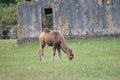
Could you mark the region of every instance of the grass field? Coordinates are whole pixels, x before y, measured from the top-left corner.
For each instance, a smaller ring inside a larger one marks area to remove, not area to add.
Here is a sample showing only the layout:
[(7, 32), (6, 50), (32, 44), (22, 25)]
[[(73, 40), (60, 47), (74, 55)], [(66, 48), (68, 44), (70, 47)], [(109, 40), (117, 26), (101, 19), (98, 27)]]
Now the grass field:
[(113, 39), (105, 39), (97, 40), (99, 39), (89, 40), (68, 40), (66, 41), (69, 47), (72, 48), (75, 55), (74, 59), (71, 61), (69, 61), (66, 55), (62, 52), (62, 57), (63, 61), (61, 62), (60, 62), (58, 57), (56, 54), (55, 60), (53, 63), (51, 58), (52, 54), (51, 55), (52, 49), (53, 48), (46, 46), (45, 51), (45, 62), (40, 62), (38, 54), (39, 44), (38, 42), (31, 43), (18, 46), (15, 40), (0, 40), (0, 80), (119, 80), (120, 78), (120, 39), (115, 39), (111, 38)]

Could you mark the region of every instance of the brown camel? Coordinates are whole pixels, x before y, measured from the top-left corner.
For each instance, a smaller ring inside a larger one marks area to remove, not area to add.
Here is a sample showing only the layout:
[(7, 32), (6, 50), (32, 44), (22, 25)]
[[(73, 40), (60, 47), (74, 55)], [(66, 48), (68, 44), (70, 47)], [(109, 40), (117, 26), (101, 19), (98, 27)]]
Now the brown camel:
[(61, 53), (60, 49), (62, 49), (64, 53), (66, 53), (70, 61), (71, 60), (72, 60), (74, 56), (74, 54), (73, 54), (71, 49), (68, 47), (67, 46), (64, 39), (63, 35), (57, 30), (51, 30), (47, 28), (44, 28), (42, 32), (39, 36), (40, 46), (39, 53), (41, 62), (42, 61), (44, 61), (43, 52), (43, 50), (46, 44), (49, 46), (53, 46), (53, 53), (52, 51), (53, 60), (54, 62), (54, 57), (56, 53), (56, 49), (57, 49), (60, 60), (61, 60)]

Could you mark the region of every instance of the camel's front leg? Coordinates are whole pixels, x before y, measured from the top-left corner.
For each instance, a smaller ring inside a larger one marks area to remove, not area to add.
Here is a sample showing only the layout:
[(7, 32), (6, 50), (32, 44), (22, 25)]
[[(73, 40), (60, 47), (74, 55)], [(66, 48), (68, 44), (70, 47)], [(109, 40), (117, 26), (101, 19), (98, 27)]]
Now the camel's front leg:
[(39, 54), (41, 62), (42, 61), (44, 61), (44, 57), (43, 53), (45, 45), (45, 43), (41, 44), (40, 45)]
[(54, 62), (54, 58), (56, 53), (56, 49), (57, 48), (53, 47), (52, 55), (52, 59)]

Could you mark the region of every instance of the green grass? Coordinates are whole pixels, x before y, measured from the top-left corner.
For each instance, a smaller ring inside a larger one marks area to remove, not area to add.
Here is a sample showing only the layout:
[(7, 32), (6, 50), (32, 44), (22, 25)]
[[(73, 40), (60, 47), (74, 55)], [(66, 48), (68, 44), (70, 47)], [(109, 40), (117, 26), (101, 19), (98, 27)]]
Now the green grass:
[(115, 39), (111, 38), (113, 39), (105, 39), (97, 40), (99, 39), (91, 40), (68, 40), (66, 41), (69, 47), (72, 48), (75, 55), (74, 59), (71, 61), (69, 61), (66, 55), (62, 52), (62, 57), (63, 61), (61, 63), (59, 60), (58, 55), (56, 55), (55, 60), (53, 63), (51, 57), (52, 56), (51, 51), (52, 53), (52, 48), (47, 46), (45, 48), (45, 55), (44, 53), (45, 58), (45, 62), (40, 62), (38, 54), (39, 44), (38, 42), (37, 42), (26, 44), (19, 46), (17, 45), (15, 40), (0, 40), (0, 80), (119, 80), (120, 78), (120, 39)]

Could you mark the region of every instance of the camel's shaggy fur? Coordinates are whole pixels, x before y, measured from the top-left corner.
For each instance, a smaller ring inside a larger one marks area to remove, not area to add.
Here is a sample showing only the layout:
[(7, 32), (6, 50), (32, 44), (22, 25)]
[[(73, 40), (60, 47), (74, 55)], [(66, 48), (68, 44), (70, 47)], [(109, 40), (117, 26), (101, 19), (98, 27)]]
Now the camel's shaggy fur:
[(57, 30), (51, 30), (47, 28), (44, 28), (42, 32), (39, 36), (38, 39), (39, 37), (40, 45), (39, 53), (40, 57), (40, 60), (44, 60), (43, 54), (43, 50), (46, 44), (49, 46), (53, 46), (53, 53), (52, 51), (53, 59), (54, 61), (55, 52), (56, 54), (56, 48), (58, 50), (58, 54), (61, 61), (61, 54), (60, 49), (62, 49), (64, 53), (66, 53), (69, 59), (72, 60), (74, 56), (74, 54), (73, 54), (71, 49), (68, 47), (67, 46), (64, 39), (63, 35)]

